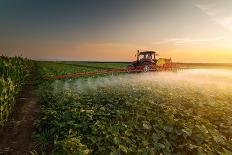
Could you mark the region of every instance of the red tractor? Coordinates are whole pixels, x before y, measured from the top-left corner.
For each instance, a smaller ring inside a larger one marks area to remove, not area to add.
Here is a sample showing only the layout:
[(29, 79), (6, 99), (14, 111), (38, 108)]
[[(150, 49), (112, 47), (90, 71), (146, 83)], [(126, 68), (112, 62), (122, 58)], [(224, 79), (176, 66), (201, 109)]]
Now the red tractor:
[(146, 51), (140, 52), (138, 49), (137, 56), (137, 60), (132, 62), (127, 68), (127, 72), (141, 72), (158, 71), (163, 71), (172, 70), (174, 66), (172, 62), (171, 57), (170, 59), (162, 58), (156, 59), (156, 57), (158, 54), (157, 55), (155, 51)]

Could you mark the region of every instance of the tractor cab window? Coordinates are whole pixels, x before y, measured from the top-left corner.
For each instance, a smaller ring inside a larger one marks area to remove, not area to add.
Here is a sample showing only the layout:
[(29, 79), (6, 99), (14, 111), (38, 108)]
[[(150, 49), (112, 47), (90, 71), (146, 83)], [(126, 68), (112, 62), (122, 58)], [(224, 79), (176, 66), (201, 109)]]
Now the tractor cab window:
[(146, 59), (152, 59), (152, 57), (151, 53), (147, 53), (146, 55)]
[(140, 53), (138, 56), (138, 60), (146, 59), (153, 60), (155, 59), (155, 54), (151, 52), (145, 52), (147, 53), (143, 52), (145, 53)]
[(144, 56), (145, 59), (152, 59), (152, 57), (151, 53), (146, 53)]
[(144, 59), (144, 55), (139, 55), (139, 60)]

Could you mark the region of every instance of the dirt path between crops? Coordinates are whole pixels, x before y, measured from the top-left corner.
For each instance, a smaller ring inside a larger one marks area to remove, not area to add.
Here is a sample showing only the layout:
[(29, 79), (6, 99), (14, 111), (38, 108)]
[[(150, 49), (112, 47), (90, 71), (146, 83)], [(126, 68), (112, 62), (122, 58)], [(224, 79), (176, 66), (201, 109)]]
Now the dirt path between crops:
[(36, 87), (33, 83), (33, 79), (30, 79), (16, 101), (15, 107), (13, 111), (12, 115), (6, 123), (4, 127), (0, 129), (0, 154), (15, 155), (32, 154), (33, 151), (37, 151), (39, 147), (37, 143), (33, 140), (32, 136), (34, 131), (35, 131), (35, 126), (33, 125), (34, 121), (38, 118), (38, 115), (40, 111), (40, 106), (38, 100), (38, 96), (37, 96), (35, 91), (34, 91)]

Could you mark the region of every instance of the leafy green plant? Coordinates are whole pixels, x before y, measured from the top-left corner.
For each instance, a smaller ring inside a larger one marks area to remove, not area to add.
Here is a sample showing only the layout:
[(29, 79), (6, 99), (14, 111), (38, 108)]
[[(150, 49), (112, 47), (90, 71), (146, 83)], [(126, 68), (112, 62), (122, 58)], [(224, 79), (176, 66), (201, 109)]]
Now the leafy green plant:
[[(222, 92), (215, 90), (207, 92), (201, 87), (194, 86), (184, 82), (178, 83), (169, 82), (164, 79), (160, 80), (145, 81), (141, 82), (130, 80), (123, 81), (124, 77), (120, 77), (105, 78), (100, 82), (96, 79), (92, 83), (90, 79), (82, 80), (75, 85), (77, 81), (55, 81), (54, 83), (46, 82), (41, 86), (41, 94), (42, 112), (41, 117), (37, 124), (39, 135), (48, 142), (55, 145), (54, 153), (71, 154), (164, 154), (232, 154), (232, 134), (231, 130), (232, 122), (232, 109), (231, 96), (230, 92)], [(79, 87), (83, 83), (87, 83), (85, 86)], [(95, 83), (105, 82), (104, 85)]]

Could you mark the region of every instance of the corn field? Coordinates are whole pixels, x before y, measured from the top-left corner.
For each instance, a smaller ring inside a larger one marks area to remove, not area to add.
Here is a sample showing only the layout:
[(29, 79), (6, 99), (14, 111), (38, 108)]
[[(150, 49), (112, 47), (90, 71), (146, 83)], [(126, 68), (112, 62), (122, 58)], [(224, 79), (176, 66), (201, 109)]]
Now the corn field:
[(33, 67), (33, 61), (30, 60), (25, 58), (17, 57), (12, 57), (12, 58), (4, 56), (0, 56), (0, 75), (1, 73), (0, 82), (0, 95), (1, 93), (0, 102), (0, 126), (3, 126), (5, 121), (7, 120), (15, 104), (15, 101), (18, 94), (24, 84), (25, 84), (26, 80), (30, 73)]

